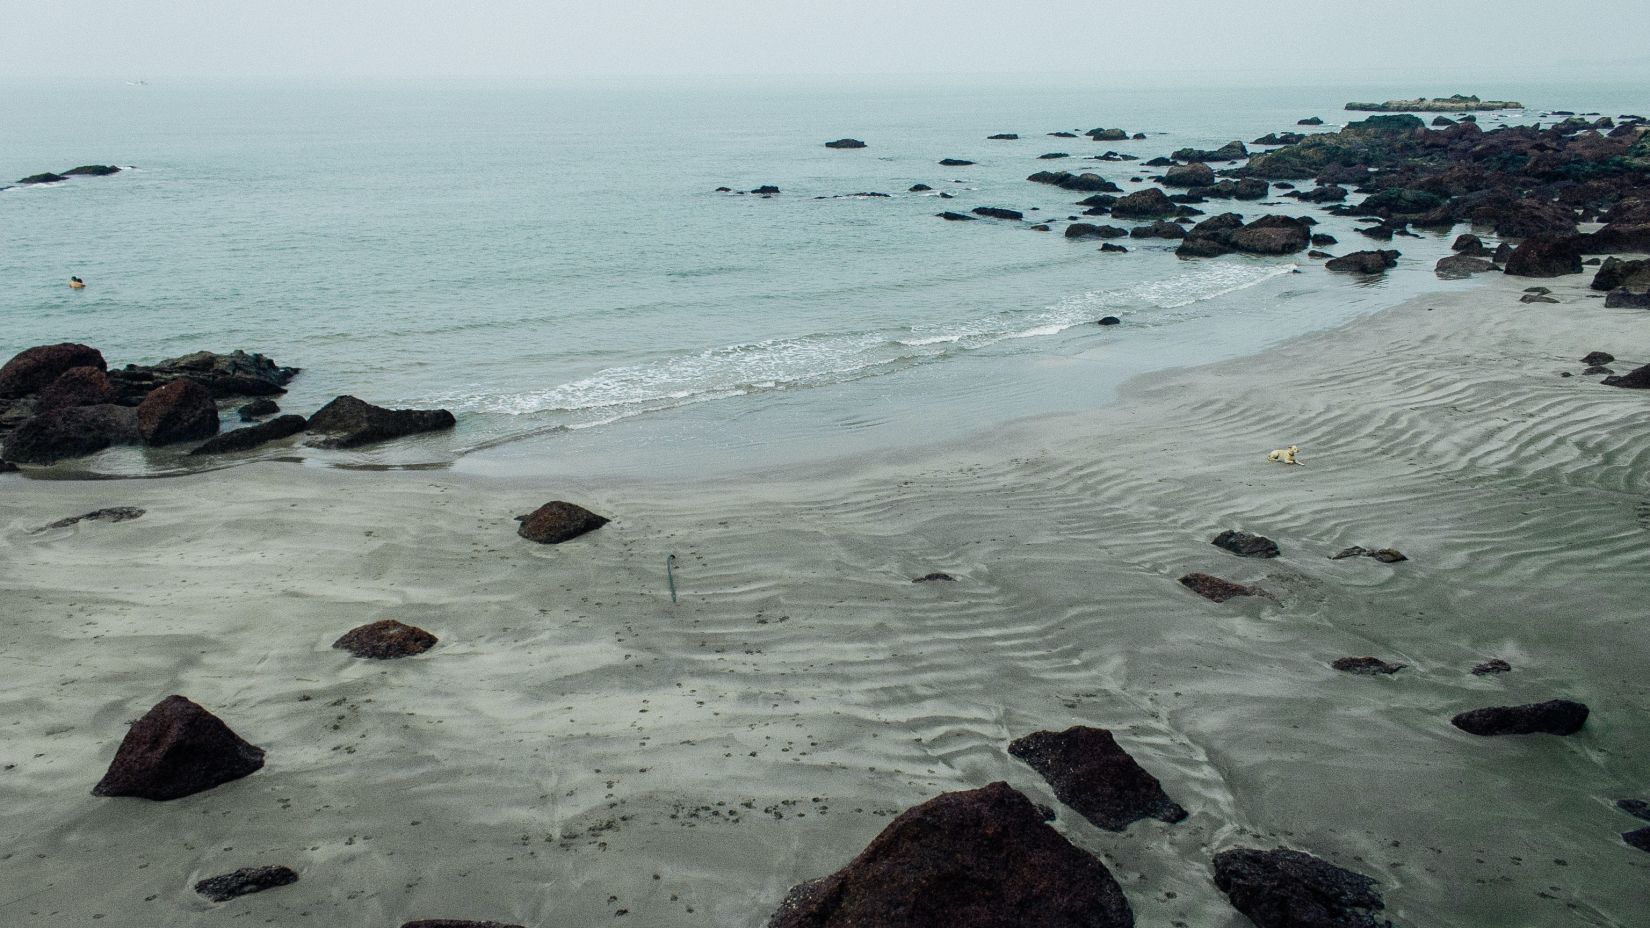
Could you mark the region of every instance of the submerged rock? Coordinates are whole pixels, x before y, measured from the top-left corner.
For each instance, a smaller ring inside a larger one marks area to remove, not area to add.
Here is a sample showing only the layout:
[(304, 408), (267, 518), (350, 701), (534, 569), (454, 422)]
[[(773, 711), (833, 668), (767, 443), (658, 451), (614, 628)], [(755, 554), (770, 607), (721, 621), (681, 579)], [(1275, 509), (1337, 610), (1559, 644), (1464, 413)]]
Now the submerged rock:
[(1105, 239), (1125, 237), (1129, 234), (1127, 230), (1119, 226), (1104, 225), (1076, 222), (1067, 226), (1064, 233), (1066, 238), (1101, 238)]
[(1372, 878), (1337, 866), (1306, 853), (1279, 848), (1269, 851), (1245, 848), (1221, 852), (1214, 857), (1214, 877), (1217, 887), (1226, 894), (1233, 906), (1260, 928), (1383, 928), (1391, 923), (1377, 920), (1375, 913), (1385, 907)]
[(551, 501), (531, 513), (515, 517), (522, 523), (517, 532), (522, 537), (541, 544), (557, 544), (570, 540), (607, 524), (610, 520), (575, 504), (562, 501)]
[(844, 138), (824, 143), (824, 147), (836, 149), (859, 149), (867, 147), (865, 142), (861, 140), (850, 138)]
[(1112, 316), (1106, 316), (1099, 319), (1096, 324), (1102, 326), (1111, 326), (1120, 325), (1121, 321), (1118, 317)]
[(917, 583), (943, 581), (955, 581), (956, 577), (944, 572), (932, 572), (912, 580), (913, 583)]
[(1593, 351), (1580, 359), (1581, 363), (1591, 366), (1608, 364), (1613, 362), (1617, 359), (1612, 355), (1606, 352), (1600, 351)]
[(1369, 557), (1384, 563), (1394, 563), (1409, 560), (1406, 556), (1394, 548), (1368, 549), (1358, 546), (1353, 546), (1342, 550), (1330, 556), (1330, 559), (1337, 560), (1355, 557)]
[(423, 653), (438, 643), (438, 638), (426, 630), (391, 619), (386, 619), (353, 628), (333, 643), (332, 648), (348, 651), (357, 658), (384, 660), (401, 658)]
[(234, 430), (217, 435), (189, 452), (192, 457), (250, 450), (272, 441), (288, 437), (305, 431), (307, 424), (303, 416), (290, 414), (251, 426)]
[(1008, 746), (1009, 753), (1027, 763), (1050, 783), (1059, 799), (1097, 826), (1110, 831), (1122, 831), (1141, 818), (1154, 818), (1170, 824), (1182, 821), (1189, 815), (1186, 810), (1168, 798), (1157, 779), (1144, 769), (1117, 743), (1109, 730), (1076, 726), (1059, 733), (1044, 731), (1021, 737)]
[(1058, 172), (1040, 171), (1028, 176), (1027, 180), (1031, 182), (1051, 185), (1064, 189), (1082, 192), (1116, 193), (1122, 190), (1116, 184), (1092, 173), (1075, 174), (1063, 171)]
[(250, 422), (280, 412), (280, 406), (272, 400), (265, 398), (260, 398), (241, 406), (237, 410), (241, 420), (245, 422)]
[(1487, 707), (1457, 714), (1451, 721), (1454, 726), (1471, 734), (1484, 736), (1538, 734), (1569, 735), (1581, 730), (1589, 714), (1589, 708), (1581, 703), (1569, 700), (1556, 699), (1541, 703), (1515, 706)]
[(1276, 543), (1264, 536), (1233, 530), (1220, 532), (1210, 543), (1243, 557), (1273, 558), (1279, 555), (1280, 551)]
[(1624, 288), (1619, 288), (1608, 292), (1604, 304), (1606, 308), (1625, 308), (1650, 309), (1650, 292), (1634, 292)]
[(157, 446), (207, 438), (216, 434), (220, 426), (217, 408), (210, 393), (195, 381), (186, 378), (173, 381), (150, 392), (137, 408), (138, 433), (146, 445)]
[(264, 750), (243, 740), (214, 715), (183, 696), (171, 695), (153, 707), (129, 729), (106, 773), (92, 791), (96, 796), (133, 796), (159, 801), (170, 800), (200, 792), (253, 773), (264, 765)]
[(995, 207), (978, 207), (971, 210), (974, 214), (985, 217), (1016, 221), (1023, 220), (1024, 216), (1020, 211)]
[(1497, 269), (1493, 262), (1486, 259), (1462, 255), (1452, 255), (1440, 259), (1435, 267), (1435, 274), (1438, 278), (1453, 280), (1470, 278), (1473, 274), (1496, 271)]
[(1129, 928), (1133, 925), (1132, 909), (1105, 864), (1056, 833), (1026, 796), (1000, 781), (975, 790), (943, 794), (901, 814), (856, 857), (837, 873), (793, 887), (768, 924), (768, 928), (858, 928), (862, 926), (895, 926), (906, 928)]
[(135, 507), (109, 507), (92, 511), (81, 515), (60, 519), (33, 531), (37, 532), (68, 527), (83, 521), (104, 521), (114, 523), (136, 519), (144, 515), (146, 510)]
[(1621, 833), (1621, 839), (1630, 846), (1642, 851), (1650, 852), (1650, 826), (1632, 831)]
[(1514, 669), (1507, 661), (1500, 659), (1490, 659), (1474, 666), (1471, 670), (1471, 674), (1480, 676), (1510, 672)]
[(404, 923), (400, 928), (525, 928), (518, 924), (507, 924), (494, 921), (478, 921), (454, 919), (421, 919)]
[(333, 436), (320, 442), (322, 447), (349, 448), (408, 435), (453, 428), (457, 421), (448, 410), (393, 410), (373, 405), (352, 396), (344, 395), (332, 400), (308, 419), (308, 430)]
[(978, 221), (979, 217), (952, 211), (948, 211), (936, 214), (940, 218), (950, 221)]
[(276, 865), (245, 868), (229, 873), (201, 880), (195, 884), (194, 891), (214, 902), (223, 902), (235, 898), (294, 883), (298, 880), (298, 874), (289, 867)]
[(1640, 819), (1650, 821), (1650, 801), (1635, 799), (1621, 799), (1614, 804), (1621, 811)]
[(945, 158), (937, 162), (943, 166), (971, 166), (977, 163), (969, 160), (952, 158)]
[(0, 367), (0, 398), (16, 398), (31, 395), (43, 389), (69, 370), (80, 367), (91, 367), (101, 371), (106, 369), (106, 363), (101, 353), (96, 349), (80, 343), (61, 343), (30, 348), (21, 352)]
[(1387, 269), (1396, 266), (1400, 252), (1393, 250), (1366, 250), (1352, 253), (1326, 261), (1325, 267), (1332, 271), (1356, 273), (1368, 275), (1382, 273)]
[[(1610, 376), (1601, 381), (1602, 385), (1633, 389), (1645, 389), (1650, 388), (1650, 365), (1645, 365), (1629, 372), (1628, 374)], [(7, 447), (8, 456), (23, 460), (10, 453), (10, 443)]]
[(1374, 657), (1343, 657), (1332, 662), (1331, 667), (1339, 671), (1369, 676), (1394, 674), (1408, 665), (1403, 664), (1389, 663)]
[(1223, 603), (1235, 597), (1255, 595), (1255, 588), (1227, 581), (1207, 574), (1195, 572), (1181, 577), (1178, 582), (1200, 595), (1217, 603)]

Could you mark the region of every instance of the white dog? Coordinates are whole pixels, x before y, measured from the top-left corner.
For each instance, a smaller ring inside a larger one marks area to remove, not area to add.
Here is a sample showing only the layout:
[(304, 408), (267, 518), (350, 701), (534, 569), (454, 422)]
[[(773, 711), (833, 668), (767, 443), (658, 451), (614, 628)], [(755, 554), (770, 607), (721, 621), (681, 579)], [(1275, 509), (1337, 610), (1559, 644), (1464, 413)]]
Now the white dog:
[(1281, 462), (1286, 464), (1299, 465), (1304, 466), (1304, 464), (1296, 459), (1296, 455), (1300, 449), (1295, 445), (1291, 445), (1287, 448), (1274, 450), (1268, 454), (1268, 460), (1274, 462)]

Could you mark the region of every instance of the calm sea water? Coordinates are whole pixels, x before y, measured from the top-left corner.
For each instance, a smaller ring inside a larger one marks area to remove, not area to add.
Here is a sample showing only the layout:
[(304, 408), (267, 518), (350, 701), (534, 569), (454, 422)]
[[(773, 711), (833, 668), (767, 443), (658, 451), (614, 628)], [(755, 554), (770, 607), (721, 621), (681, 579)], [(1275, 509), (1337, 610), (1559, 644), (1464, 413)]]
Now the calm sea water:
[[(1289, 259), (1176, 260), (1172, 241), (1128, 241), (1132, 254), (1114, 255), (1015, 223), (939, 221), (936, 212), (991, 204), (1063, 221), (1079, 195), (1024, 181), (1036, 169), (1092, 170), (1135, 190), (1151, 169), (1083, 159), (1111, 149), (1148, 158), (1180, 148), (1252, 139), (1314, 113), (1337, 125), (1346, 99), (1416, 94), (1409, 85), (1114, 87), (1096, 79), (905, 79), (509, 86), (500, 84), (100, 84), (10, 86), (0, 96), (0, 178), (103, 162), (135, 167), (118, 175), (0, 193), (0, 354), (63, 339), (98, 345), (113, 363), (148, 362), (196, 350), (245, 348), (306, 369), (282, 405), (305, 414), (340, 392), (390, 406), (449, 406), (460, 418), (455, 432), (317, 460), (340, 463), (446, 463), (473, 469), (682, 475), (878, 452), (979, 434), (1013, 418), (1103, 405), (1130, 375), (1246, 353), (1443, 286), (1429, 272), (1449, 238), (1398, 239), (1405, 265), (1371, 285)], [(1620, 113), (1636, 105), (1633, 87), (1558, 84), (1480, 88), (1540, 107)], [(178, 466), (172, 455), (117, 448), (91, 463), (115, 474)], [(1146, 132), (1148, 140), (1110, 143), (1047, 136), (1101, 126)], [(1208, 211), (1311, 213), (1288, 199), (1280, 206), (1211, 203)], [(1343, 251), (1377, 246), (1325, 216)], [(845, 135), (866, 140), (865, 150), (828, 150), (821, 143)], [(783, 189), (772, 198), (714, 192), (766, 184)], [(1101, 330), (1092, 321), (1110, 313), (1125, 325)], [(979, 162), (972, 167), (939, 167), (946, 156)], [(90, 282), (80, 293), (64, 286), (71, 273)]]

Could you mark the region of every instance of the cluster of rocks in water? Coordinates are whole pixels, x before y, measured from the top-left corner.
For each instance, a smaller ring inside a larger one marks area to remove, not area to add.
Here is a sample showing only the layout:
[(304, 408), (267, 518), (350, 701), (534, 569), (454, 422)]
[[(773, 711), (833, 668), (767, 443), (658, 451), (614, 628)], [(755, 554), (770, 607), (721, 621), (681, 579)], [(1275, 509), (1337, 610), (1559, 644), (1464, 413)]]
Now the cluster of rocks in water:
[[(69, 169), (60, 173), (45, 172), (21, 178), (14, 183), (18, 186), (29, 186), (60, 183), (79, 176), (99, 177), (112, 175), (122, 171), (122, 167), (100, 164), (90, 164)], [(0, 185), (0, 190), (9, 189)]]
[[(84, 344), (64, 343), (28, 348), (0, 367), (0, 458), (15, 463), (44, 465), (96, 453), (112, 446), (134, 444), (157, 447), (197, 442), (188, 454), (198, 456), (244, 451), (303, 432), (311, 432), (318, 447), (349, 448), (418, 433), (453, 428), (455, 418), (447, 410), (390, 410), (347, 396), (338, 397), (307, 418), (290, 414), (258, 421), (281, 411), (271, 397), (285, 393), (285, 385), (300, 372), (258, 354), (201, 352), (148, 365), (109, 369), (101, 352)], [(237, 410), (241, 421), (255, 424), (221, 433), (221, 407), (251, 399)]]

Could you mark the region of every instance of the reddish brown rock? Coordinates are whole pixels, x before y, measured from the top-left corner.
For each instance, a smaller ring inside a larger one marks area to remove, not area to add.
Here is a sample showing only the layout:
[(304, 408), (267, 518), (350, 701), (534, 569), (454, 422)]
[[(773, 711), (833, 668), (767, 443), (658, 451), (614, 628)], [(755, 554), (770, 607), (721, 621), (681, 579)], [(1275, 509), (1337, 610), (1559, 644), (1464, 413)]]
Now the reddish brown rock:
[(794, 887), (768, 923), (768, 928), (866, 928), (873, 925), (913, 928), (1131, 928), (1133, 913), (1116, 880), (1101, 862), (1054, 831), (1027, 797), (1000, 781), (976, 790), (944, 794), (903, 813), (886, 827), (856, 858), (835, 874)]
[(191, 379), (182, 378), (150, 391), (138, 407), (138, 430), (144, 443), (153, 446), (210, 438), (217, 433), (219, 426), (218, 410), (209, 391)]
[(1058, 798), (1098, 827), (1121, 832), (1140, 819), (1151, 817), (1170, 824), (1184, 820), (1189, 813), (1167, 796), (1158, 780), (1143, 768), (1117, 743), (1109, 730), (1076, 726), (1059, 733), (1044, 731), (1022, 737), (1009, 745), (1008, 752), (1027, 763), (1049, 782)]
[(44, 388), (68, 370), (77, 367), (87, 366), (106, 371), (106, 362), (97, 349), (79, 343), (61, 343), (27, 349), (15, 356), (0, 369), (0, 398), (14, 398), (31, 395)]
[(213, 714), (183, 696), (171, 695), (153, 707), (129, 729), (106, 773), (92, 791), (96, 796), (133, 796), (160, 801), (184, 797), (251, 774), (264, 765), (264, 751), (240, 738)]
[(91, 366), (81, 366), (66, 371), (41, 390), (36, 402), (36, 414), (67, 408), (110, 403), (116, 397), (107, 374), (101, 369)]
[(1385, 907), (1372, 879), (1305, 853), (1279, 848), (1269, 851), (1248, 848), (1223, 851), (1213, 859), (1215, 882), (1237, 910), (1249, 918), (1259, 928), (1390, 928), (1390, 922), (1377, 920), (1375, 913)]
[(1548, 278), (1583, 272), (1581, 237), (1572, 235), (1551, 237), (1541, 236), (1527, 238), (1516, 247), (1506, 262), (1505, 273), (1512, 276)]
[(392, 619), (385, 619), (352, 629), (333, 643), (332, 648), (348, 651), (358, 658), (381, 659), (394, 659), (423, 653), (439, 642), (436, 636), (418, 627), (407, 625)]
[(448, 410), (389, 409), (371, 404), (352, 396), (345, 395), (334, 399), (309, 418), (308, 430), (331, 436), (319, 442), (323, 447), (348, 448), (414, 434), (453, 428), (457, 421)]
[(1255, 588), (1224, 580), (1204, 573), (1194, 572), (1180, 578), (1179, 582), (1198, 594), (1217, 603), (1223, 603), (1235, 597), (1254, 595)]
[(522, 523), (518, 528), (518, 535), (529, 540), (542, 544), (559, 544), (606, 525), (610, 520), (575, 504), (562, 501), (551, 501), (531, 513), (515, 517)]

